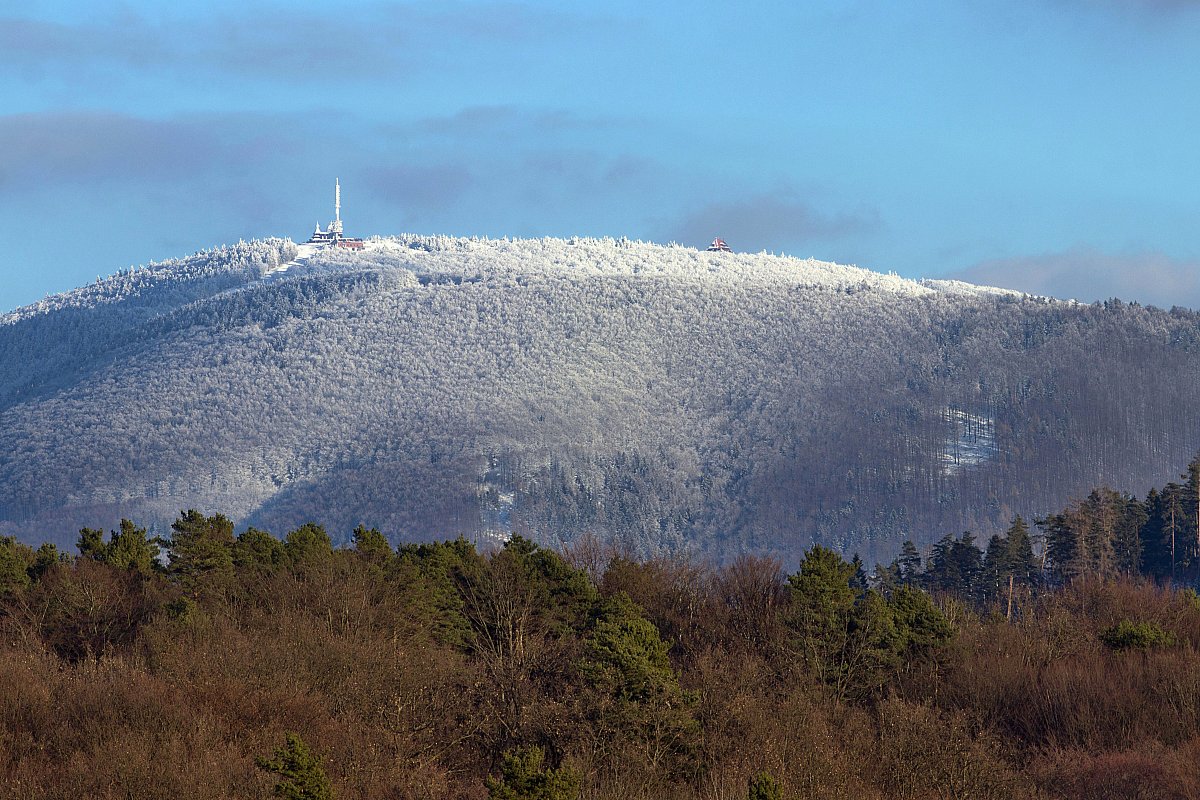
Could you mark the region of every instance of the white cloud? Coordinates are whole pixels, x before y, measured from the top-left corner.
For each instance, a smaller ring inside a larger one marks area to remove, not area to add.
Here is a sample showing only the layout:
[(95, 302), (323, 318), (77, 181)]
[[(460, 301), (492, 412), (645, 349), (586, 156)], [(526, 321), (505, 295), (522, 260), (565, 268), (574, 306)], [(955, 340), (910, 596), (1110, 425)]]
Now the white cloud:
[(1128, 251), (1121, 253), (1108, 253), (1086, 246), (1080, 246), (1065, 251), (985, 261), (948, 276), (974, 283), (999, 286), (1031, 293), (1090, 302), (1114, 297), (1167, 308), (1177, 305), (1200, 309), (1200, 260), (1175, 258), (1157, 250)]
[(714, 236), (721, 236), (738, 250), (784, 249), (815, 240), (828, 240), (876, 230), (880, 225), (879, 214), (871, 209), (853, 212), (826, 213), (790, 189), (780, 189), (746, 197), (713, 202), (687, 213), (668, 229), (668, 238), (687, 244), (698, 245), (706, 244)]

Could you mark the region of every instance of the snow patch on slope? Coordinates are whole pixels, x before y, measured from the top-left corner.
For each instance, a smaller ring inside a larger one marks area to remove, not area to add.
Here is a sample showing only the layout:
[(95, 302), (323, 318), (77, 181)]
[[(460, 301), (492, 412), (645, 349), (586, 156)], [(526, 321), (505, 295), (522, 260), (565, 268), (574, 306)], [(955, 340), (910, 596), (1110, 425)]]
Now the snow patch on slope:
[(296, 255), (292, 260), (266, 270), (264, 277), (286, 273), (290, 268), (305, 265), (311, 256), (319, 250), (321, 246), (316, 244), (305, 244), (296, 244)]
[(993, 419), (989, 416), (974, 414), (962, 409), (947, 406), (943, 411), (943, 417), (952, 427), (952, 432), (945, 442), (945, 448), (941, 454), (941, 466), (943, 474), (953, 475), (967, 468), (979, 466), (993, 459), (997, 454), (997, 446)]

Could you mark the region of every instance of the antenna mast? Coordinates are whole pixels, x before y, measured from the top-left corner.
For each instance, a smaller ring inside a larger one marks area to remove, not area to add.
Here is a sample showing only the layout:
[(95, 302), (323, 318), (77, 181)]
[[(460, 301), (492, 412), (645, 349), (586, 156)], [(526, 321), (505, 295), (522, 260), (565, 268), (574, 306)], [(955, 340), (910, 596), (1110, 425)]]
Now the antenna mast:
[(335, 220), (331, 222), (328, 232), (333, 235), (335, 241), (341, 238), (343, 227), (340, 217), (340, 180), (335, 177)]

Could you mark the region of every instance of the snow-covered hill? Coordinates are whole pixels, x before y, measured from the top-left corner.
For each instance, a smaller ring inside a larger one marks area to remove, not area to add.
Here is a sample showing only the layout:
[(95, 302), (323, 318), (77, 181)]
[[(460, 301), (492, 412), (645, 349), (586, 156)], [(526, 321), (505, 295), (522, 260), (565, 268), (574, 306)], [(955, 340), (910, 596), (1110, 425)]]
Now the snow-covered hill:
[(552, 543), (590, 532), (643, 549), (687, 549), (723, 557), (748, 549), (776, 552), (791, 563), (812, 540), (882, 558), (908, 536), (924, 541), (969, 527), (985, 534), (1017, 511), (1043, 513), (1101, 481), (1139, 491), (1164, 480), (1200, 446), (1200, 319), (1122, 303), (1082, 306), (946, 281), (917, 282), (853, 267), (770, 255), (727, 254), (621, 240), (497, 240), (402, 236), (370, 240), (363, 252), (308, 248), (283, 240), (243, 243), (120, 274), (0, 317), (0, 527), (32, 540), (52, 536), (69, 543), (80, 525), (113, 525), (121, 515), (164, 527), (182, 507), (218, 510), (277, 533), (313, 518), (343, 537), (358, 521), (376, 525), (397, 539), (525, 533)]

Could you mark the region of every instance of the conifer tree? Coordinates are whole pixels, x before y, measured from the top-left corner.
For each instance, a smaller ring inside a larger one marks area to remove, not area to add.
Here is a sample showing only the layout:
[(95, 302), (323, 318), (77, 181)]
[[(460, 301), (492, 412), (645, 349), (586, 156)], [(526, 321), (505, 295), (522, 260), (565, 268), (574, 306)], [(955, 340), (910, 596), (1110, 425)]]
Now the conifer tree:
[(259, 757), (255, 762), (259, 767), (280, 777), (273, 790), (276, 797), (286, 800), (333, 800), (332, 787), (321, 765), (319, 757), (312, 753), (297, 733), (287, 733), (284, 745), (276, 750), (272, 759)]
[(1139, 574), (1143, 560), (1144, 545), (1142, 531), (1148, 519), (1148, 514), (1145, 504), (1127, 493), (1113, 499), (1117, 513), (1116, 529), (1113, 536), (1113, 546), (1116, 570), (1122, 574), (1133, 575)]
[(764, 771), (749, 779), (748, 786), (748, 800), (783, 800), (782, 785), (768, 772)]
[(983, 564), (983, 555), (976, 543), (974, 536), (970, 531), (966, 531), (955, 541), (951, 551), (954, 577), (951, 590), (967, 601), (977, 601)]
[(1194, 578), (1200, 575), (1200, 453), (1188, 464), (1187, 469), (1181, 476), (1185, 481), (1185, 490), (1180, 498), (1184, 505), (1183, 516), (1187, 534), (1181, 538), (1184, 543), (1183, 558), (1187, 564), (1188, 573)]
[(40, 580), (43, 576), (57, 565), (70, 562), (70, 558), (67, 554), (61, 553), (53, 543), (42, 543), (35, 553), (33, 563), (28, 570), (29, 577), (34, 581)]
[(235, 566), (242, 568), (253, 567), (269, 570), (282, 564), (285, 558), (283, 543), (267, 532), (251, 527), (238, 536), (233, 548), (233, 559)]
[(1176, 483), (1172, 483), (1163, 489), (1164, 511), (1163, 510), (1165, 539), (1168, 545), (1170, 571), (1168, 572), (1173, 583), (1179, 572), (1180, 565), (1187, 562), (1186, 549), (1183, 545), (1184, 538), (1183, 531), (1185, 516), (1183, 487)]
[(853, 571), (850, 582), (852, 588), (859, 592), (865, 592), (869, 587), (868, 580), (862, 560), (858, 553), (854, 553), (851, 563)]
[(369, 562), (380, 565), (386, 564), (393, 554), (390, 544), (384, 535), (376, 528), (367, 529), (364, 525), (360, 524), (354, 530), (352, 536), (355, 551)]
[(892, 592), (898, 587), (903, 585), (901, 568), (898, 559), (894, 559), (889, 565), (876, 564), (874, 575), (876, 588), (883, 594), (890, 597)]
[(922, 585), (930, 591), (948, 591), (952, 582), (951, 568), (952, 564), (951, 554), (954, 543), (954, 538), (952, 534), (946, 534), (933, 545), (924, 571), (921, 576)]
[(156, 541), (148, 538), (146, 529), (138, 527), (128, 519), (121, 519), (118, 531), (113, 531), (109, 544), (105, 547), (103, 560), (116, 568), (135, 571), (148, 575), (156, 565), (159, 554), (159, 546)]
[(1006, 550), (1006, 567), (1017, 583), (1028, 585), (1036, 582), (1039, 569), (1033, 553), (1031, 536), (1028, 525), (1021, 516), (1017, 514), (1005, 534)]
[(76, 545), (81, 557), (88, 557), (103, 560), (106, 548), (104, 530), (85, 527), (80, 530)]
[(999, 534), (993, 534), (989, 539), (984, 556), (981, 580), (982, 586), (982, 593), (987, 597), (995, 597), (1007, 582), (1009, 576), (1012, 572), (1009, 560), (1008, 538)]
[(973, 534), (967, 530), (957, 540), (951, 535), (945, 536), (934, 545), (923, 580), (927, 588), (936, 592), (949, 592), (969, 601), (976, 598), (983, 568), (983, 555), (975, 543)]
[(576, 800), (579, 795), (581, 781), (579, 775), (569, 768), (551, 769), (544, 767), (545, 752), (540, 747), (529, 747), (507, 753), (504, 757), (499, 778), (488, 778), (485, 782), (490, 800)]
[(0, 598), (26, 588), (30, 582), (28, 570), (34, 559), (33, 549), (19, 542), (13, 536), (2, 536), (0, 540)]
[(326, 562), (331, 558), (333, 552), (332, 543), (324, 527), (313, 523), (308, 523), (288, 533), (284, 541), (284, 552), (286, 560), (295, 568), (301, 569), (316, 566)]
[(788, 613), (788, 622), (796, 634), (801, 651), (820, 674), (834, 667), (844, 646), (850, 614), (853, 608), (856, 594), (849, 584), (855, 570), (834, 551), (817, 544), (807, 552), (798, 572), (787, 579), (791, 588), (791, 601)]
[(901, 547), (901, 553), (898, 559), (898, 563), (901, 582), (908, 586), (916, 585), (919, 581), (922, 569), (922, 561), (921, 556), (914, 543), (910, 540), (905, 540)]
[(203, 589), (220, 591), (233, 579), (233, 523), (222, 514), (207, 516), (193, 509), (182, 513), (172, 525), (172, 535), (167, 545), (169, 561), (168, 571), (190, 592), (197, 592)]

